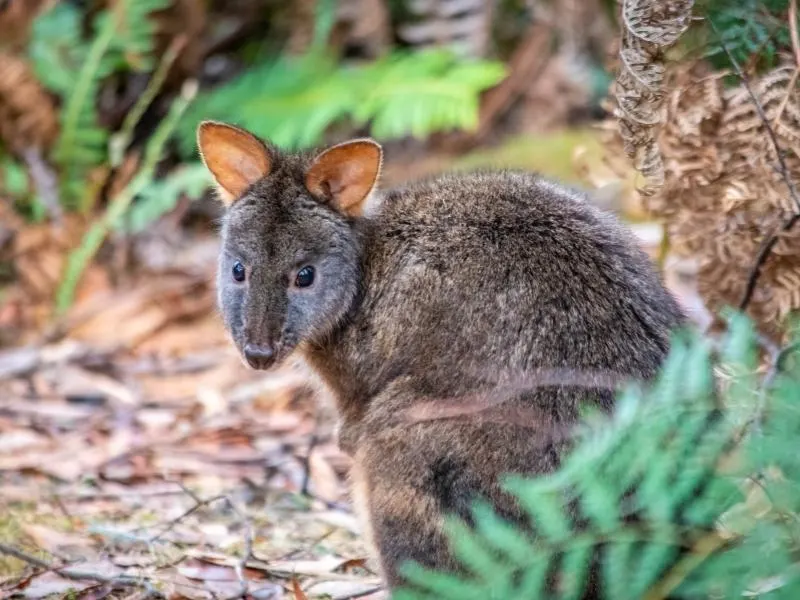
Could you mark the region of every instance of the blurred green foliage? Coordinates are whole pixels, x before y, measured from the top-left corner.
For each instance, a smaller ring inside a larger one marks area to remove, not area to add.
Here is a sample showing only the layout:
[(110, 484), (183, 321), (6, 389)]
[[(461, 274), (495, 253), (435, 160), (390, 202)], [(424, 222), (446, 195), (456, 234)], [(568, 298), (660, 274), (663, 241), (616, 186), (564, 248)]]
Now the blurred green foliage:
[[(66, 310), (83, 271), (110, 231), (137, 233), (175, 207), (180, 197), (199, 198), (210, 185), (206, 170), (196, 161), (195, 130), (200, 120), (213, 119), (237, 123), (285, 148), (304, 148), (321, 143), (332, 126), (344, 126), (385, 139), (411, 135), (421, 137), (439, 131), (474, 128), (477, 124), (479, 93), (503, 79), (504, 67), (498, 62), (463, 60), (443, 49), (412, 53), (395, 51), (376, 61), (357, 63), (346, 62), (327, 47), (336, 12), (336, 0), (317, 1), (313, 40), (303, 56), (261, 55), (235, 79), (203, 91), (193, 104), (183, 96), (172, 101), (181, 106), (145, 136), (145, 160), (128, 184), (111, 198), (103, 198), (110, 176), (121, 166), (146, 113), (153, 117), (153, 105), (160, 94), (174, 55), (155, 56), (155, 27), (152, 14), (170, 6), (173, 0), (121, 0), (96, 13), (86, 28), (87, 10), (72, 2), (60, 2), (36, 19), (27, 52), (39, 81), (59, 99), (60, 135), (47, 160), (56, 167), (61, 202), (65, 208), (91, 214), (106, 201), (107, 207), (70, 258), (58, 297), (59, 310)], [(101, 122), (98, 106), (102, 89), (112, 77), (120, 78), (129, 73), (148, 73), (150, 82), (116, 131)], [(184, 163), (156, 179), (156, 166), (169, 151), (168, 141), (175, 133)], [(4, 160), (8, 190), (31, 198), (34, 194), (17, 183), (19, 167), (12, 160)], [(29, 216), (42, 215), (42, 204), (35, 197), (27, 202)], [(91, 183), (95, 173), (106, 180), (105, 186)]]
[(334, 124), (348, 119), (355, 127), (367, 127), (373, 136), (384, 139), (413, 135), (423, 137), (435, 132), (456, 129), (473, 129), (477, 124), (479, 93), (497, 83), (504, 76), (504, 68), (498, 63), (483, 61), (466, 61), (445, 50), (431, 50), (412, 53), (396, 52), (375, 62), (359, 65), (342, 65), (336, 59), (315, 52), (302, 57), (281, 57), (274, 62), (254, 67), (230, 83), (198, 98), (178, 132), (184, 152), (193, 152), (195, 147), (195, 129), (200, 120), (209, 119), (233, 122), (285, 148), (304, 148), (320, 143), (325, 132)]
[[(740, 65), (751, 65), (761, 70), (767, 70), (776, 66), (779, 59), (779, 52), (788, 50), (791, 46), (790, 31), (788, 19), (789, 0), (701, 0), (695, 10), (695, 14), (703, 18), (706, 24), (705, 30), (708, 37), (706, 57), (717, 69), (730, 68), (730, 62), (720, 42), (724, 44)], [(719, 31), (719, 36), (712, 30)]]
[(31, 40), (29, 53), (36, 73), (42, 83), (62, 98), (63, 105), (60, 112), (60, 135), (51, 158), (60, 169), (62, 202), (69, 208), (86, 208), (94, 201), (87, 193), (88, 171), (107, 162), (109, 132), (98, 123), (97, 106), (100, 84), (109, 75), (120, 70), (149, 71), (153, 66), (153, 26), (149, 16), (152, 12), (166, 7), (171, 0), (120, 0), (110, 9), (100, 12), (93, 22), (91, 38), (85, 40), (81, 35), (82, 10), (70, 3), (61, 2), (36, 20)]

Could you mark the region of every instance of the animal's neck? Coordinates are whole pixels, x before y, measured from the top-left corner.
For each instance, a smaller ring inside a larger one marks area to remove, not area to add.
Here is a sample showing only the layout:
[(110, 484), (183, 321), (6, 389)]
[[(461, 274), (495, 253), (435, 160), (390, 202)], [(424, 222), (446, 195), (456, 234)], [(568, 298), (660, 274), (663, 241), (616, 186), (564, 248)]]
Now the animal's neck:
[(363, 380), (365, 365), (359, 364), (363, 358), (359, 351), (361, 345), (357, 339), (357, 324), (364, 320), (363, 310), (366, 291), (363, 278), (368, 267), (365, 256), (361, 262), (360, 277), (361, 281), (347, 311), (336, 327), (321, 339), (308, 344), (304, 354), (308, 363), (335, 396), (340, 415), (343, 419), (360, 418), (367, 401), (368, 382)]

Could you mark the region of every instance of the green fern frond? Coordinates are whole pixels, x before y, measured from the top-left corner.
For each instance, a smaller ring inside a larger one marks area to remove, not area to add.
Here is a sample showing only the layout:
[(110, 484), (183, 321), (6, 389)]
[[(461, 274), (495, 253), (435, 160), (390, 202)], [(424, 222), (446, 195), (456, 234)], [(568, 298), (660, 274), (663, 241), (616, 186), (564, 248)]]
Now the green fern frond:
[(208, 171), (202, 163), (191, 163), (177, 168), (164, 178), (152, 182), (139, 192), (133, 204), (125, 217), (120, 222), (117, 228), (132, 233), (141, 232), (165, 214), (175, 208), (180, 198), (185, 196), (191, 199), (198, 198), (210, 187), (211, 183)]
[(153, 28), (147, 15), (168, 5), (170, 0), (119, 0), (108, 10), (99, 14), (94, 22), (92, 39), (87, 42), (80, 37), (80, 12), (67, 3), (60, 3), (36, 20), (29, 49), (37, 73), (47, 87), (64, 98), (64, 106), (61, 115), (61, 131), (52, 157), (61, 170), (62, 194), (68, 207), (81, 206), (89, 170), (104, 161), (107, 155), (108, 133), (99, 125), (95, 105), (100, 84), (109, 74), (122, 67), (137, 70), (150, 68), (153, 45)]
[[(754, 64), (763, 69), (770, 69), (776, 65), (779, 50), (791, 48), (790, 31), (786, 17), (789, 6), (789, 0), (741, 0), (734, 2), (730, 0), (705, 0), (698, 3), (697, 14), (712, 22), (715, 29), (720, 32), (721, 41), (740, 64)], [(721, 69), (730, 67), (729, 59), (715, 35), (710, 35), (711, 38), (706, 56), (715, 67)]]
[(327, 126), (345, 116), (353, 102), (351, 86), (347, 84), (347, 73), (337, 69), (333, 59), (316, 55), (297, 59), (283, 58), (272, 64), (252, 69), (224, 87), (199, 97), (181, 127), (180, 136), (184, 149), (190, 153), (195, 153), (195, 129), (198, 122), (204, 119), (227, 120), (234, 118), (238, 124), (283, 146), (296, 148), (313, 144), (320, 139)]
[[(183, 114), (196, 95), (198, 85), (193, 80), (184, 84), (181, 96), (174, 101), (168, 114), (148, 141), (140, 169), (128, 184), (111, 201), (102, 217), (94, 221), (84, 236), (80, 246), (70, 253), (56, 296), (56, 309), (59, 314), (64, 314), (70, 307), (84, 271), (100, 248), (110, 231), (121, 227), (133, 201), (141, 194), (152, 193), (153, 178), (158, 162), (161, 160), (165, 145), (172, 135)], [(178, 187), (189, 188), (184, 181), (180, 187), (176, 181), (172, 183)]]
[(60, 2), (36, 19), (33, 25), (28, 51), (36, 76), (43, 85), (51, 91), (62, 96), (67, 94), (74, 84), (76, 74), (85, 60), (87, 45), (81, 37), (81, 12), (73, 3)]
[(338, 66), (333, 58), (314, 53), (301, 58), (282, 58), (270, 65), (252, 69), (231, 83), (200, 98), (181, 127), (180, 138), (185, 153), (195, 152), (195, 127), (203, 119), (229, 120), (233, 116), (237, 124), (283, 147), (298, 148), (312, 146), (320, 142), (326, 130), (333, 124), (348, 119), (371, 126), (372, 134), (381, 138), (426, 134), (456, 128), (473, 128), (477, 122), (479, 93), (499, 81), (505, 72), (499, 64), (488, 62), (461, 62), (448, 52), (436, 50), (409, 54), (398, 54), (374, 63), (360, 66)]
[(430, 50), (416, 54), (396, 54), (367, 67), (361, 73), (365, 95), (353, 113), (354, 118), (360, 123), (371, 123), (372, 134), (379, 138), (393, 138), (408, 135), (422, 137), (432, 132), (460, 129), (472, 130), (477, 126), (479, 93), (497, 83), (505, 74), (504, 68), (497, 63), (459, 60), (452, 54), (443, 50)]
[(10, 156), (0, 153), (0, 188), (4, 194), (12, 198), (24, 196), (28, 194), (29, 190), (29, 184), (24, 167)]
[[(410, 585), (397, 596), (404, 599), (467, 597), (513, 600), (533, 598), (580, 598), (591, 575), (603, 597), (616, 600), (647, 598), (735, 598), (744, 595), (795, 598), (800, 594), (800, 455), (794, 450), (800, 431), (800, 370), (795, 359), (766, 393), (758, 428), (754, 428), (756, 399), (762, 398), (755, 372), (755, 337), (749, 320), (737, 315), (729, 321), (730, 332), (717, 363), (703, 340), (677, 338), (657, 384), (649, 391), (630, 390), (620, 398), (614, 416), (602, 425), (583, 429), (576, 448), (557, 472), (541, 479), (509, 477), (506, 487), (530, 518), (524, 526), (505, 522), (487, 504), (477, 503), (473, 511), (474, 530), (462, 522), (447, 527), (454, 554), (464, 568), (462, 575), (435, 573), (413, 564), (404, 569)], [(751, 403), (748, 421), (738, 405), (745, 394)], [(723, 383), (712, 380), (713, 369), (726, 374)], [(745, 485), (757, 476), (759, 485)]]

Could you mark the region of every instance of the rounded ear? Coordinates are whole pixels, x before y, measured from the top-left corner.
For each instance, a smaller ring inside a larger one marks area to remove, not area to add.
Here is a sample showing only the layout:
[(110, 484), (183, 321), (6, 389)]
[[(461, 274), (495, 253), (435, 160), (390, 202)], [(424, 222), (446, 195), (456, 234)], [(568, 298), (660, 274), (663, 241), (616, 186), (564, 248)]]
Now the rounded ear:
[(333, 146), (317, 156), (307, 171), (305, 181), (307, 189), (315, 196), (331, 204), (340, 211), (350, 216), (360, 216), (363, 212), (367, 201), (377, 182), (381, 171), (383, 154), (381, 146), (371, 139), (357, 139)]
[(272, 162), (269, 151), (263, 142), (251, 133), (231, 125), (209, 121), (200, 123), (197, 132), (198, 147), (204, 163), (214, 178), (224, 204), (229, 206), (242, 196), (251, 185), (269, 174)]

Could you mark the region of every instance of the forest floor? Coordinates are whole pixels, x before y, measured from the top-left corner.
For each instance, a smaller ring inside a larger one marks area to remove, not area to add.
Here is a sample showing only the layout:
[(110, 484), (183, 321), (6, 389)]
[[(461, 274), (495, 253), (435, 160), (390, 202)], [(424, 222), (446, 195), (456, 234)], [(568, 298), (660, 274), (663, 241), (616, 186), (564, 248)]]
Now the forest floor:
[[(20, 225), (14, 236), (16, 281), (0, 293), (0, 344), (0, 437), (0, 597), (144, 597), (157, 591), (171, 597), (199, 598), (338, 598), (385, 598), (365, 550), (347, 495), (346, 477), (349, 461), (336, 447), (331, 402), (308, 389), (308, 374), (298, 367), (264, 375), (246, 369), (228, 341), (215, 309), (213, 280), (218, 242), (212, 230), (193, 231), (173, 224), (169, 230), (156, 228), (133, 249), (149, 259), (132, 275), (115, 275), (112, 268), (94, 266), (88, 271), (77, 305), (59, 321), (41, 318), (37, 298), (48, 297), (64, 260), (64, 247), (49, 225)], [(480, 154), (452, 163), (433, 159), (415, 166), (388, 163), (386, 178), (391, 182), (453, 166), (471, 167), (497, 163), (536, 167), (549, 174), (619, 191), (629, 185), (599, 168), (563, 168), (586, 150), (586, 138), (569, 135), (556, 139), (557, 151), (535, 140), (517, 141), (492, 155)], [(676, 262), (666, 262), (666, 282), (690, 311), (699, 310), (690, 275)], [(641, 221), (634, 226), (648, 252), (656, 256), (660, 243), (657, 226)], [(520, 156), (545, 158), (557, 167), (514, 160)]]

